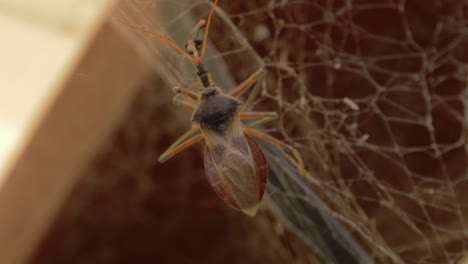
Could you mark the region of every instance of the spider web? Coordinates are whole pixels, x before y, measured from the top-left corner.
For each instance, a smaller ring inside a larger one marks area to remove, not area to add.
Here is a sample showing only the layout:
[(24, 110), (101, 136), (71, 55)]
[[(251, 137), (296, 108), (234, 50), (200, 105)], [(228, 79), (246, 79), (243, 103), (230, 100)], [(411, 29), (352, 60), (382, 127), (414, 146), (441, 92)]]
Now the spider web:
[[(326, 263), (340, 263), (338, 254), (355, 257), (355, 263), (371, 262), (369, 257), (378, 263), (453, 263), (462, 259), (468, 248), (467, 136), (468, 30), (467, 23), (468, 3), (464, 1), (336, 1), (330, 0), (266, 1), (220, 1), (211, 29), (206, 61), (213, 78), (222, 88), (231, 89), (262, 66), (267, 70), (266, 84), (255, 102), (255, 111), (278, 111), (280, 118), (265, 127), (268, 132), (298, 149), (311, 176), (304, 178), (298, 176), (294, 166), (284, 153), (268, 144), (263, 145), (270, 162), (270, 183), (268, 187), (268, 207), (272, 208), (281, 224), (288, 226), (312, 251), (318, 261)], [(130, 117), (86, 172), (74, 195), (80, 198), (64, 211), (49, 241), (69, 241), (65, 251), (44, 246), (37, 263), (67, 260), (91, 248), (97, 253), (82, 254), (80, 259), (88, 262), (103, 258), (113, 263), (133, 259), (119, 244), (136, 237), (140, 244), (129, 247), (143, 256), (152, 256), (147, 246), (159, 241), (145, 242), (146, 233), (172, 230), (184, 218), (174, 214), (169, 217), (153, 216), (150, 209), (164, 197), (170, 197), (170, 207), (177, 207), (194, 197), (189, 184), (199, 189), (208, 188), (205, 181), (155, 177), (153, 172), (157, 156), (154, 149), (167, 134), (178, 136), (187, 128), (189, 114), (170, 106), (161, 110), (154, 106), (169, 105), (170, 87), (177, 84), (196, 89), (193, 65), (156, 38), (127, 30), (116, 22), (116, 27), (127, 35), (165, 84), (161, 87), (145, 86)], [(199, 18), (206, 17), (211, 6), (208, 1), (135, 0), (122, 2), (113, 17), (169, 36), (180, 47)], [(264, 248), (275, 249), (261, 259), (264, 263), (309, 262), (311, 258), (301, 256), (300, 246), (293, 242), (289, 243), (287, 256), (280, 241), (289, 235), (276, 236), (266, 223), (272, 217), (263, 209), (254, 220), (257, 232), (270, 235), (248, 240), (236, 233), (230, 237), (243, 242), (237, 247), (245, 256), (251, 249), (253, 263), (260, 263), (257, 253)], [(178, 155), (175, 169), (188, 175), (201, 172), (199, 152), (193, 152), (194, 159)], [(123, 228), (129, 222), (142, 224), (144, 219), (153, 219), (161, 229), (149, 225), (136, 236), (134, 226)], [(201, 221), (189, 223), (197, 227), (208, 222), (211, 229), (219, 228), (201, 207)], [(179, 180), (178, 196), (165, 184)], [(94, 237), (96, 225), (104, 235)], [(231, 259), (231, 263), (244, 263), (246, 259)], [(160, 184), (151, 183), (156, 178), (167, 182)], [(238, 219), (244, 226), (246, 217)], [(166, 262), (173, 263), (173, 254)], [(174, 234), (184, 237), (183, 231)], [(209, 231), (198, 235), (209, 236)], [(208, 263), (219, 263), (220, 258)]]
[[(241, 19), (239, 28), (248, 39), (260, 39), (261, 31), (270, 32), (269, 37), (254, 46), (266, 61), (267, 68), (274, 73), (264, 97), (276, 101), (282, 115), (278, 129), (287, 141), (299, 148), (315, 178), (314, 183), (336, 215), (360, 236), (375, 259), (406, 262), (447, 263), (456, 260), (466, 251), (468, 232), (466, 223), (467, 209), (466, 133), (467, 123), (466, 112), (467, 58), (466, 48), (468, 43), (466, 21), (467, 3), (462, 1), (440, 2), (393, 1), (374, 3), (363, 1), (284, 1), (275, 3), (269, 2), (256, 7), (230, 7), (231, 19)], [(247, 25), (254, 25), (251, 34)]]

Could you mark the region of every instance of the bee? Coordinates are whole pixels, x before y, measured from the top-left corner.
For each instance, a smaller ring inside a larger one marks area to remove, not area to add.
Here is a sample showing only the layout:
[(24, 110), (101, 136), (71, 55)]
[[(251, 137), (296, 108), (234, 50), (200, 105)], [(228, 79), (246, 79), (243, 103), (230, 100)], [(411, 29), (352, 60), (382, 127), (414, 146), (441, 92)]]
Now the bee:
[[(159, 158), (159, 162), (163, 163), (184, 149), (202, 140), (206, 142), (204, 161), (206, 176), (216, 194), (230, 206), (250, 216), (255, 216), (257, 212), (265, 192), (267, 181), (267, 163), (264, 153), (252, 136), (268, 141), (280, 147), (292, 155), (296, 159), (300, 173), (304, 173), (303, 161), (298, 151), (289, 145), (275, 138), (252, 128), (258, 125), (274, 120), (278, 116), (276, 112), (262, 112), (250, 111), (254, 99), (260, 89), (265, 76), (265, 70), (261, 69), (254, 73), (238, 86), (226, 94), (212, 81), (204, 61), (207, 40), (212, 17), (218, 0), (215, 0), (213, 4), (207, 20), (200, 20), (191, 33), (186, 43), (185, 51), (176, 45), (163, 35), (123, 22), (121, 23), (134, 29), (157, 36), (191, 61), (196, 66), (196, 74), (201, 82), (202, 86), (199, 93), (180, 87), (173, 89), (177, 94), (174, 98), (174, 104), (193, 112), (192, 123), (192, 128), (175, 141)], [(237, 99), (250, 89), (252, 90), (244, 105)], [(245, 119), (254, 120), (246, 125), (241, 122)]]

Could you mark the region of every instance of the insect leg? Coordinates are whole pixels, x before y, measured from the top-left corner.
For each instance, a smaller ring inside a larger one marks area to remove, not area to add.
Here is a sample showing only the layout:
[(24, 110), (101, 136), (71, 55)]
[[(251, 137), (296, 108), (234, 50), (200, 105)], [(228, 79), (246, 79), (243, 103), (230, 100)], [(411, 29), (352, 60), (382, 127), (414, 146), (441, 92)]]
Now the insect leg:
[(196, 104), (187, 100), (185, 100), (176, 95), (173, 99), (173, 103), (176, 105), (189, 110), (193, 112), (196, 108)]
[[(203, 139), (203, 135), (199, 133), (198, 127), (192, 127), (192, 129), (191, 129), (184, 134), (177, 140), (159, 157), (158, 161), (161, 163), (165, 162), (179, 152), (188, 147)], [(197, 135), (193, 135), (196, 131)]]
[(194, 92), (186, 88), (183, 88), (179, 86), (177, 86), (173, 88), (173, 91), (177, 94), (181, 94), (186, 96), (193, 100), (198, 102), (200, 99), (197, 93)]
[(255, 137), (263, 139), (272, 143), (276, 145), (292, 155), (296, 160), (297, 164), (298, 164), (299, 172), (301, 175), (305, 175), (304, 163), (302, 158), (299, 152), (293, 147), (271, 136), (256, 130), (250, 128), (244, 127), (244, 132)]
[(262, 68), (260, 69), (254, 73), (242, 83), (234, 89), (233, 90), (229, 92), (229, 95), (236, 98), (240, 96), (250, 88), (251, 88), (254, 83), (256, 83), (254, 87), (247, 100), (242, 109), (249, 109), (255, 97), (259, 91), (264, 79), (265, 75), (265, 70)]
[(247, 127), (253, 127), (269, 122), (278, 118), (278, 114), (275, 112), (240, 112), (239, 115), (241, 119), (259, 119), (250, 123), (246, 124)]

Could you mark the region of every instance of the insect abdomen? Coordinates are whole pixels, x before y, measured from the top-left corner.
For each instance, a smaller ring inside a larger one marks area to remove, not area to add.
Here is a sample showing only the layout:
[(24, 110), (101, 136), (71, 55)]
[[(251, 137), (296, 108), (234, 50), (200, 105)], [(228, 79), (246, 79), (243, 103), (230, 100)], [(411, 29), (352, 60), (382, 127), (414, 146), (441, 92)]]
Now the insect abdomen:
[(245, 138), (241, 137), (238, 142), (234, 141), (232, 149), (222, 145), (214, 146), (212, 151), (207, 145), (205, 156), (205, 167), (207, 176), (213, 188), (220, 198), (233, 207), (241, 210), (251, 216), (255, 215), (265, 190), (267, 178), (267, 165), (263, 153), (256, 142), (246, 134)]

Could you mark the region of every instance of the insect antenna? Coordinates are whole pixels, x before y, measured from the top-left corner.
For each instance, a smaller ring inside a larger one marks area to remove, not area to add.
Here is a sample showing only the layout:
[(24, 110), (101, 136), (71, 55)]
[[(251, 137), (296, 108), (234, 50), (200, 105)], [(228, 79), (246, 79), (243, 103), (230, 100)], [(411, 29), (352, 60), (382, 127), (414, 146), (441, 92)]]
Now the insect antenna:
[[(186, 48), (187, 52), (184, 51), (179, 47), (163, 35), (129, 23), (115, 19), (114, 21), (131, 28), (157, 37), (164, 41), (172, 47), (178, 52), (183, 55), (187, 58), (195, 65), (197, 69), (197, 73), (202, 83), (204, 88), (210, 87), (211, 84), (209, 78), (207, 69), (203, 62), (205, 55), (206, 47), (206, 43), (208, 38), (209, 30), (211, 23), (213, 14), (217, 4), (219, 0), (215, 0), (211, 9), (206, 24), (204, 20), (200, 20), (196, 27), (194, 29), (190, 37), (186, 43)], [(199, 30), (205, 29), (203, 40), (200, 40), (198, 37)], [(201, 45), (201, 52), (200, 49), (200, 43)]]
[[(198, 23), (192, 31), (186, 43), (186, 49), (189, 54), (193, 56), (198, 63), (203, 63), (206, 49), (206, 45), (207, 41), (212, 18), (215, 8), (217, 4), (218, 0), (215, 0), (209, 14), (207, 21), (203, 19), (198, 22)], [(198, 37), (204, 28), (203, 38)]]
[(216, 6), (218, 2), (218, 0), (215, 0), (213, 4), (212, 8), (208, 17), (206, 25), (205, 33), (202, 45), (200, 60), (203, 61), (203, 60), (205, 56), (206, 46), (209, 30), (211, 24), (212, 16), (214, 12)]
[(197, 64), (197, 60), (192, 57), (186, 52), (184, 51), (166, 37), (163, 35), (141, 27), (122, 21), (116, 19), (112, 19), (115, 21), (121, 24), (136, 30), (155, 36), (159, 38), (168, 44), (172, 47), (178, 52), (183, 55), (190, 60), (193, 64)]

